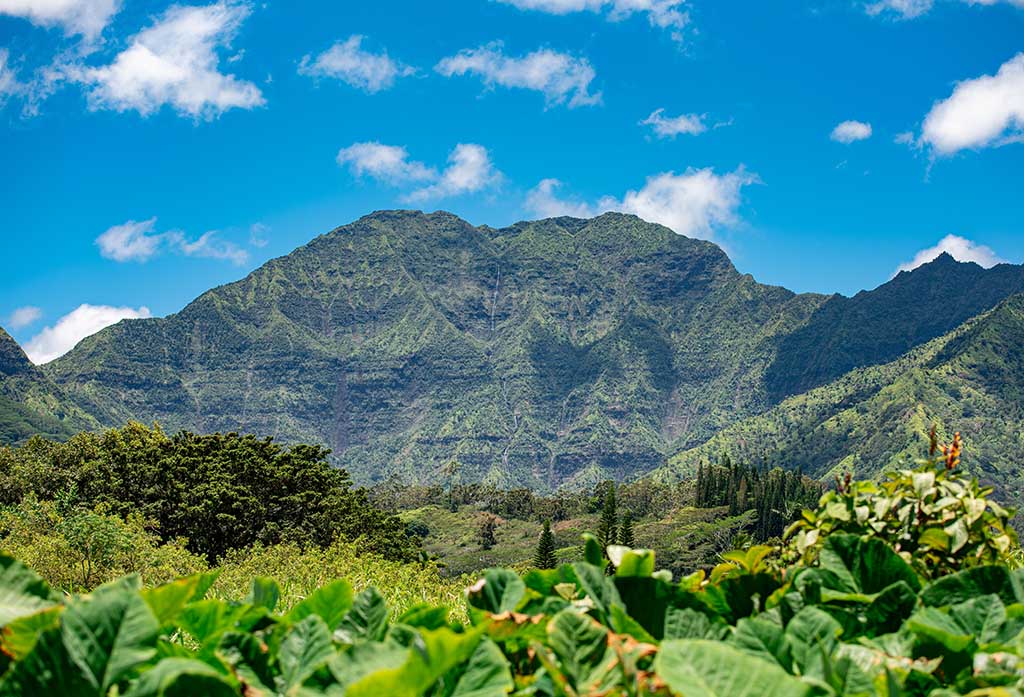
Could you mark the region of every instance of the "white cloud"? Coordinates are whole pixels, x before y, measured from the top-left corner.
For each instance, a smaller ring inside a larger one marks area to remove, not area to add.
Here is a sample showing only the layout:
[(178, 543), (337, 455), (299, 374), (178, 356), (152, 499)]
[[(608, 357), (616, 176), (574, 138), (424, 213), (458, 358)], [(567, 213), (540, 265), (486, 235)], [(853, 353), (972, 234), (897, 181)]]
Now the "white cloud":
[(313, 59), (308, 55), (302, 59), (298, 73), (315, 77), (326, 77), (338, 79), (350, 85), (371, 93), (375, 93), (391, 87), (397, 78), (411, 75), (417, 72), (413, 68), (405, 66), (390, 58), (386, 52), (376, 54), (362, 50), (361, 46), (364, 36), (353, 35), (344, 42), (339, 42)]
[(250, 235), (249, 244), (254, 247), (262, 249), (269, 244), (268, 235), (270, 231), (270, 226), (260, 222), (250, 225)]
[(849, 120), (840, 123), (833, 129), (830, 136), (832, 140), (845, 144), (849, 144), (858, 141), (870, 138), (872, 134), (872, 126), (868, 123), (853, 120)]
[(16, 330), (24, 328), (33, 324), (42, 317), (42, 312), (40, 308), (32, 306), (26, 306), (14, 310), (8, 318), (7, 323), (9, 327)]
[(98, 36), (120, 9), (122, 2), (118, 0), (0, 0), (0, 15), (9, 15), (24, 18), (37, 25), (46, 27), (61, 26), (67, 36), (80, 35), (87, 39), (94, 39)]
[[(881, 0), (869, 3), (864, 7), (869, 15), (885, 15), (894, 16), (899, 19), (912, 19), (928, 13), (934, 6), (934, 0)], [(1024, 0), (960, 0), (966, 4), (990, 6), (1004, 3), (1019, 7), (1024, 7)]]
[(99, 236), (95, 242), (100, 249), (101, 256), (119, 262), (145, 262), (167, 250), (172, 250), (189, 257), (208, 258), (226, 260), (239, 265), (245, 264), (249, 257), (248, 252), (232, 242), (219, 239), (216, 231), (208, 231), (192, 242), (181, 231), (155, 232), (156, 217), (143, 221), (130, 221), (110, 228)]
[(594, 208), (585, 203), (560, 199), (555, 194), (556, 190), (562, 187), (562, 182), (557, 179), (549, 178), (543, 180), (533, 189), (527, 193), (525, 205), (528, 210), (542, 218), (549, 218), (567, 216), (582, 218), (588, 218), (598, 214)]
[(607, 11), (610, 21), (618, 21), (635, 14), (646, 14), (651, 26), (672, 30), (673, 39), (681, 40), (682, 36), (681, 32), (689, 22), (689, 13), (685, 10), (686, 0), (498, 0), (524, 10), (534, 10), (559, 15), (585, 11), (599, 13)]
[(641, 125), (650, 125), (657, 136), (664, 138), (672, 138), (680, 134), (697, 135), (706, 131), (707, 127), (704, 122), (705, 116), (696, 114), (684, 114), (674, 117), (667, 117), (663, 115), (664, 109), (657, 109), (646, 119), (640, 122)]
[(760, 181), (757, 176), (740, 167), (733, 172), (717, 176), (711, 168), (687, 170), (683, 175), (667, 172), (649, 177), (642, 189), (629, 191), (620, 199), (610, 196), (602, 197), (595, 206), (559, 200), (554, 193), (560, 182), (549, 179), (543, 181), (527, 195), (527, 208), (541, 216), (570, 215), (585, 217), (608, 211), (631, 213), (645, 220), (665, 225), (679, 234), (711, 240), (719, 228), (736, 224), (739, 220), (737, 211), (742, 201), (741, 192), (743, 187)]
[(203, 234), (194, 241), (189, 241), (179, 233), (168, 233), (168, 239), (184, 256), (224, 260), (229, 261), (237, 265), (244, 265), (249, 259), (248, 252), (232, 242), (219, 239), (216, 231), (210, 231)]
[(4, 106), (8, 98), (22, 92), (23, 86), (20, 84), (14, 71), (8, 64), (9, 57), (9, 53), (7, 49), (0, 49), (0, 109)]
[(250, 11), (248, 4), (224, 1), (205, 6), (172, 6), (156, 22), (133, 37), (128, 48), (116, 56), (112, 64), (97, 68), (79, 68), (72, 77), (90, 86), (88, 98), (91, 109), (135, 110), (144, 116), (154, 113), (164, 105), (171, 105), (178, 113), (196, 118), (211, 119), (232, 108), (252, 109), (265, 103), (262, 93), (253, 83), (219, 72), (217, 48), (228, 46)]
[(125, 307), (97, 306), (84, 304), (60, 319), (54, 326), (45, 328), (25, 344), (25, 351), (32, 362), (38, 365), (47, 363), (67, 353), (83, 339), (124, 319), (147, 318), (151, 316), (150, 310), (144, 306), (137, 309)]
[(990, 248), (959, 236), (953, 235), (947, 235), (935, 246), (919, 251), (912, 260), (900, 265), (896, 271), (897, 275), (900, 271), (909, 271), (934, 260), (945, 252), (960, 262), (974, 262), (985, 268), (989, 268), (1005, 261), (1001, 258)]
[(337, 161), (340, 166), (347, 166), (355, 177), (367, 176), (389, 185), (398, 187), (419, 183), (425, 185), (402, 197), (409, 202), (421, 202), (431, 199), (448, 197), (480, 191), (500, 181), (503, 176), (495, 167), (486, 148), (477, 144), (457, 144), (448, 157), (448, 165), (442, 171), (410, 158), (408, 151), (403, 147), (382, 144), (378, 142), (355, 143), (339, 151)]
[(461, 144), (456, 145), (448, 159), (448, 167), (441, 173), (439, 178), (435, 183), (412, 192), (405, 200), (416, 202), (477, 192), (501, 180), (501, 174), (495, 168), (485, 147), (475, 144)]
[(543, 92), (548, 106), (566, 104), (571, 108), (598, 104), (601, 100), (601, 93), (590, 94), (590, 86), (596, 74), (588, 60), (546, 49), (539, 50), (522, 57), (510, 57), (504, 53), (500, 41), (474, 49), (466, 49), (439, 62), (434, 70), (447, 77), (471, 74), (479, 76), (488, 87), (498, 86), (527, 89)]
[(961, 150), (1017, 142), (1024, 138), (1024, 53), (1020, 53), (1001, 66), (996, 75), (987, 75), (958, 83), (950, 97), (935, 104), (925, 118), (919, 144), (930, 146), (938, 155), (951, 155)]
[(904, 145), (913, 146), (915, 142), (915, 138), (914, 133), (910, 131), (898, 133), (894, 138), (894, 142), (897, 144)]
[(336, 158), (339, 165), (343, 166), (348, 165), (353, 174), (357, 177), (367, 176), (392, 185), (398, 185), (408, 182), (426, 181), (436, 179), (437, 171), (420, 162), (411, 160), (405, 147), (382, 144), (378, 142), (363, 142), (341, 149)]
[(129, 221), (120, 225), (113, 226), (99, 236), (95, 241), (103, 257), (119, 262), (136, 261), (143, 262), (153, 257), (159, 250), (165, 239), (166, 235), (153, 233), (156, 221), (155, 217), (145, 221)]

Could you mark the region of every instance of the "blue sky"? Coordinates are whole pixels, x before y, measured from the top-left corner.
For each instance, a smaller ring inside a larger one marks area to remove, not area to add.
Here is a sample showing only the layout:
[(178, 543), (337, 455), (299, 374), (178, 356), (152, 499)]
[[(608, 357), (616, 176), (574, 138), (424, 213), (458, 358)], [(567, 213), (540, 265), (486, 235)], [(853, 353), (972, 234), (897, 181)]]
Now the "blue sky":
[(178, 5), (128, 0), (0, 0), (0, 236), (0, 321), (40, 361), (64, 351), (83, 335), (124, 315), (173, 313), (209, 287), (238, 279), (271, 257), (287, 253), (316, 235), (379, 208), (445, 209), (493, 227), (548, 214), (626, 210), (723, 245), (743, 273), (799, 291), (854, 293), (886, 281), (900, 266), (929, 258), (939, 247), (984, 263), (1024, 261), (1024, 144), (1024, 0), (740, 1), (706, 0), (378, 0), (374, 2), (221, 2)]

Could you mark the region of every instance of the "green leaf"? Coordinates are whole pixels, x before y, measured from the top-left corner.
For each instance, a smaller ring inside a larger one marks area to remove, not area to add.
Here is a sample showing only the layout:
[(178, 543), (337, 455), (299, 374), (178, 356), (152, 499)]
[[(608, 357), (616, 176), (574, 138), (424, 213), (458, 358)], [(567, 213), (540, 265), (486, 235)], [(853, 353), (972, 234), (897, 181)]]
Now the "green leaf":
[(388, 627), (388, 608), (384, 599), (375, 588), (370, 587), (358, 594), (355, 598), (352, 607), (343, 619), (335, 633), (335, 637), (343, 643), (354, 644), (358, 640), (379, 641), (383, 639)]
[(61, 627), (64, 644), (71, 658), (82, 670), (88, 679), (102, 694), (131, 675), (140, 666), (154, 656), (159, 626), (156, 618), (138, 592), (138, 577), (127, 577), (116, 582), (103, 586), (69, 605), (62, 618)]
[(15, 660), (21, 660), (31, 651), (41, 633), (45, 631), (58, 628), (60, 620), (64, 607), (59, 605), (47, 608), (30, 615), (22, 616), (8, 624), (0, 633), (0, 649)]
[(655, 557), (653, 550), (641, 549), (632, 549), (618, 545), (613, 545), (608, 548), (609, 559), (616, 568), (615, 575), (621, 577), (649, 577), (654, 573)]
[(963, 602), (984, 595), (997, 594), (1005, 605), (1024, 602), (1024, 590), (1021, 586), (1021, 580), (1004, 566), (979, 566), (964, 570), (937, 580), (924, 589), (920, 596), (922, 603), (927, 606), (947, 606)]
[(195, 575), (177, 580), (157, 587), (144, 589), (140, 593), (161, 626), (175, 620), (187, 604), (196, 599), (196, 595), (204, 582), (204, 575)]
[(301, 684), (332, 656), (335, 652), (329, 629), (323, 619), (317, 615), (310, 615), (293, 626), (282, 641), (278, 656), (284, 688), (288, 690)]
[(345, 691), (345, 697), (420, 697), (440, 678), (467, 661), (473, 653), (480, 640), (480, 635), (478, 631), (458, 635), (445, 627), (434, 631), (426, 630), (420, 631), (411, 647), (406, 651), (406, 660), (398, 667), (380, 669), (351, 684)]
[(353, 591), (351, 585), (343, 580), (337, 580), (320, 588), (295, 606), (286, 616), (286, 621), (290, 623), (296, 623), (311, 615), (319, 616), (332, 631), (336, 628), (352, 606), (353, 600)]
[(842, 627), (832, 616), (817, 607), (810, 606), (803, 609), (795, 615), (786, 627), (785, 636), (790, 646), (794, 666), (800, 670), (801, 674), (822, 677), (828, 668), (827, 662), (842, 632)]
[(280, 588), (276, 581), (272, 579), (264, 577), (255, 577), (252, 582), (251, 589), (244, 601), (247, 604), (259, 607), (263, 607), (272, 612), (275, 608), (280, 597)]
[(143, 674), (135, 686), (126, 693), (124, 697), (203, 697), (238, 697), (238, 691), (227, 679), (210, 666), (198, 660), (182, 658), (170, 658), (161, 661), (152, 669)]
[(713, 622), (706, 614), (690, 608), (678, 608), (672, 607), (666, 610), (664, 635), (664, 639), (720, 639), (729, 633), (729, 626), (719, 619)]
[(395, 624), (403, 624), (412, 627), (428, 629), (436, 629), (448, 625), (448, 609), (444, 607), (436, 607), (421, 603), (411, 607), (402, 614), (399, 618), (395, 620)]
[(927, 607), (919, 610), (906, 623), (907, 628), (919, 637), (939, 644), (952, 653), (962, 652), (972, 644), (973, 636), (951, 616), (937, 608)]
[(16, 618), (34, 614), (38, 611), (56, 604), (57, 598), (43, 579), (27, 567), (11, 557), (0, 554), (0, 627), (5, 626)]
[(732, 644), (745, 653), (767, 660), (774, 661), (788, 672), (791, 672), (792, 660), (790, 645), (785, 635), (784, 628), (779, 624), (763, 616), (744, 618), (739, 621), (730, 640)]
[(484, 638), (473, 653), (465, 670), (449, 697), (498, 697), (511, 693), (515, 686), (510, 670), (509, 663), (495, 643), (489, 639)]
[(261, 694), (272, 694), (275, 682), (269, 664), (269, 651), (267, 646), (253, 634), (231, 631), (222, 635), (215, 654), (225, 665), (230, 667), (234, 675), (244, 687), (243, 693), (255, 697)]
[(86, 678), (81, 669), (71, 658), (63, 643), (60, 628), (51, 628), (41, 633), (28, 655), (22, 660), (14, 663), (0, 683), (0, 697), (25, 697), (29, 696), (94, 697), (98, 694), (97, 688)]
[(810, 694), (810, 686), (788, 674), (775, 663), (746, 654), (725, 643), (705, 640), (671, 640), (663, 642), (654, 664), (655, 671), (678, 697), (763, 697), (767, 695), (774, 697), (804, 697)]
[(525, 584), (518, 575), (507, 569), (487, 569), (480, 580), (470, 588), (467, 595), (469, 602), (473, 607), (495, 614), (515, 610), (525, 594), (526, 588)]
[(603, 569), (588, 563), (578, 562), (573, 566), (580, 586), (584, 592), (601, 612), (607, 614), (611, 606), (616, 605), (624, 607), (623, 603), (616, 587), (610, 578), (605, 574)]
[(548, 625), (547, 632), (549, 645), (559, 659), (559, 666), (578, 694), (601, 693), (619, 684), (622, 674), (617, 654), (608, 646), (609, 630), (592, 618), (569, 608), (557, 614)]
[(598, 567), (603, 570), (606, 564), (604, 556), (604, 551), (597, 539), (592, 533), (583, 533), (582, 537), (584, 541), (584, 558), (585, 562), (593, 566)]
[(840, 583), (832, 590), (869, 595), (877, 594), (894, 583), (902, 581), (915, 591), (920, 590), (920, 581), (911, 567), (884, 541), (876, 538), (864, 540), (854, 535), (834, 534), (828, 536), (820, 553), (820, 568), (833, 573)]
[(642, 642), (647, 643), (656, 644), (657, 640), (636, 620), (627, 614), (625, 610), (618, 606), (612, 606), (609, 616), (609, 623), (611, 627), (616, 633), (630, 636)]
[(332, 677), (340, 687), (344, 688), (378, 671), (396, 670), (405, 664), (409, 656), (409, 649), (392, 642), (381, 643), (367, 642), (355, 645), (345, 652), (337, 653), (327, 661), (327, 666)]

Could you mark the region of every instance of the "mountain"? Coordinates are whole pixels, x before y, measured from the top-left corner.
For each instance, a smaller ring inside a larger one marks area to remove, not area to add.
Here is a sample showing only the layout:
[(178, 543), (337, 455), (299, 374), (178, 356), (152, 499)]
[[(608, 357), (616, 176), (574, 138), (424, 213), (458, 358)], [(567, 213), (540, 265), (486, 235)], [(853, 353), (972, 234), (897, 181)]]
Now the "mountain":
[(954, 431), (961, 431), (965, 442), (963, 466), (1017, 505), (1023, 503), (1024, 469), (1020, 468), (1019, 451), (1024, 420), (1024, 295), (1015, 295), (978, 317), (890, 363), (854, 371), (829, 384), (788, 399), (767, 412), (730, 426), (702, 445), (678, 454), (654, 474), (660, 480), (687, 478), (701, 461), (715, 461), (722, 451), (742, 460), (802, 469), (812, 476), (825, 477), (847, 471), (868, 478), (926, 452), (930, 427), (937, 424), (947, 443)]
[(954, 328), (1024, 287), (1024, 268), (1006, 265), (990, 270), (941, 258), (854, 298), (803, 294), (761, 284), (737, 271), (720, 247), (626, 215), (610, 213), (589, 220), (562, 218), (518, 223), (506, 228), (475, 227), (451, 214), (383, 210), (321, 236), (286, 256), (271, 261), (238, 282), (208, 291), (177, 314), (165, 318), (124, 321), (81, 342), (71, 353), (44, 367), (45, 376), (100, 425), (115, 425), (134, 418), (197, 431), (240, 430), (330, 446), (336, 460), (364, 484), (398, 475), (406, 480), (437, 481), (455, 459), (461, 479), (544, 489), (638, 475), (656, 469), (675, 453), (692, 451), (730, 427), (771, 412), (788, 396), (828, 383), (855, 367), (880, 367)]
[(19, 443), (36, 434), (54, 438), (66, 438), (78, 431), (96, 427), (98, 423), (73, 404), (56, 384), (51, 381), (40, 369), (33, 365), (15, 341), (4, 329), (0, 327), (0, 443)]

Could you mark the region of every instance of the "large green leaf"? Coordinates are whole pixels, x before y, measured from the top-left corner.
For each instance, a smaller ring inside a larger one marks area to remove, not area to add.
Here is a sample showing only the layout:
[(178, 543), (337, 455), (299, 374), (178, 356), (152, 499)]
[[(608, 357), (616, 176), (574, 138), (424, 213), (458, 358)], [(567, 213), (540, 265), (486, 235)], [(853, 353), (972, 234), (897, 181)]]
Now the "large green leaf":
[(60, 617), (64, 610), (63, 606), (57, 605), (39, 611), (31, 615), (22, 616), (11, 622), (0, 631), (0, 651), (17, 661), (23, 659), (32, 649), (42, 632), (59, 627)]
[(238, 697), (238, 689), (229, 682), (227, 678), (208, 665), (198, 660), (183, 658), (170, 658), (161, 661), (152, 669), (143, 674), (137, 683), (124, 695), (127, 697)]
[(683, 697), (803, 697), (810, 694), (810, 686), (788, 674), (777, 664), (745, 653), (725, 643), (706, 640), (670, 640), (663, 642), (654, 664), (655, 671), (674, 693)]
[(509, 694), (515, 686), (510, 669), (510, 665), (497, 645), (489, 639), (484, 638), (477, 647), (450, 697), (499, 697)]
[(351, 684), (345, 692), (346, 697), (419, 697), (434, 685), (438, 679), (469, 660), (480, 640), (479, 630), (460, 635), (446, 628), (435, 630), (424, 630), (419, 632), (413, 644), (406, 651), (406, 659), (400, 666), (380, 669)]
[(492, 613), (500, 613), (515, 610), (525, 594), (526, 586), (522, 579), (515, 573), (507, 569), (487, 569), (480, 580), (469, 589), (468, 600), (473, 607)]
[(62, 697), (96, 697), (99, 693), (97, 689), (73, 660), (65, 648), (59, 628), (51, 628), (41, 633), (29, 654), (22, 660), (14, 663), (0, 684), (0, 697), (17, 697), (58, 695)]
[(280, 665), (282, 683), (285, 691), (300, 685), (335, 653), (330, 631), (322, 618), (317, 615), (310, 615), (292, 627), (281, 643), (278, 655), (278, 661)]
[(834, 590), (873, 596), (894, 583), (903, 582), (915, 592), (921, 589), (920, 581), (913, 569), (885, 541), (875, 538), (864, 540), (854, 535), (833, 534), (827, 537), (819, 557), (820, 569), (832, 572), (840, 583)]
[(842, 626), (830, 615), (817, 607), (811, 606), (803, 609), (795, 615), (786, 627), (785, 636), (790, 647), (794, 668), (802, 674), (823, 678), (829, 669), (828, 661), (842, 631)]
[(87, 679), (102, 694), (106, 694), (111, 687), (129, 677), (136, 669), (155, 655), (159, 623), (138, 592), (138, 577), (127, 577), (111, 584), (106, 585), (70, 604), (63, 615), (61, 626), (64, 644), (72, 660), (81, 668)]
[(729, 633), (729, 626), (719, 619), (712, 620), (707, 614), (690, 608), (678, 608), (672, 607), (667, 610), (665, 617), (664, 639), (721, 639)]
[(997, 594), (1005, 605), (1024, 602), (1024, 590), (1021, 577), (1012, 573), (1009, 569), (1003, 566), (980, 566), (964, 570), (937, 580), (924, 589), (920, 596), (921, 601), (928, 606), (946, 606), (959, 603), (985, 595)]
[(375, 588), (370, 587), (358, 594), (355, 598), (352, 606), (337, 628), (335, 635), (342, 643), (354, 644), (358, 640), (365, 640), (378, 641), (383, 639), (388, 627), (388, 609), (385, 600)]
[(787, 671), (791, 671), (792, 663), (791, 649), (783, 627), (779, 624), (763, 616), (744, 618), (739, 621), (729, 642), (744, 652), (763, 659), (776, 662)]
[(558, 667), (578, 694), (598, 694), (619, 684), (623, 676), (617, 654), (609, 646), (609, 630), (587, 615), (568, 609), (557, 614), (548, 625), (547, 632), (549, 645), (559, 659)]
[(293, 623), (300, 621), (310, 615), (316, 615), (322, 618), (330, 630), (336, 628), (353, 604), (353, 591), (351, 585), (343, 580), (337, 580), (318, 589), (305, 599), (296, 605), (286, 616), (286, 620)]
[(230, 667), (236, 678), (244, 687), (244, 693), (248, 697), (255, 697), (272, 694), (275, 683), (270, 665), (268, 647), (254, 634), (230, 631), (222, 635), (215, 654), (225, 665)]
[(409, 649), (392, 641), (382, 643), (378, 642), (365, 642), (357, 644), (346, 651), (337, 653), (328, 660), (327, 667), (336, 685), (342, 689), (378, 671), (400, 669), (409, 658)]
[(280, 588), (276, 581), (272, 579), (264, 577), (257, 577), (253, 579), (250, 591), (244, 602), (251, 605), (259, 607), (263, 607), (272, 612), (275, 608), (280, 597)]
[(208, 579), (209, 574), (198, 574), (155, 587), (143, 589), (141, 595), (161, 625), (174, 621), (188, 603), (197, 600), (196, 595), (206, 591), (203, 587)]
[(585, 562), (577, 562), (573, 567), (579, 584), (586, 596), (592, 600), (595, 605), (605, 615), (613, 604), (625, 608), (616, 586), (610, 577), (605, 574), (604, 569)]
[(16, 618), (33, 614), (56, 603), (57, 597), (41, 577), (30, 569), (11, 557), (0, 554), (0, 628), (6, 625)]

